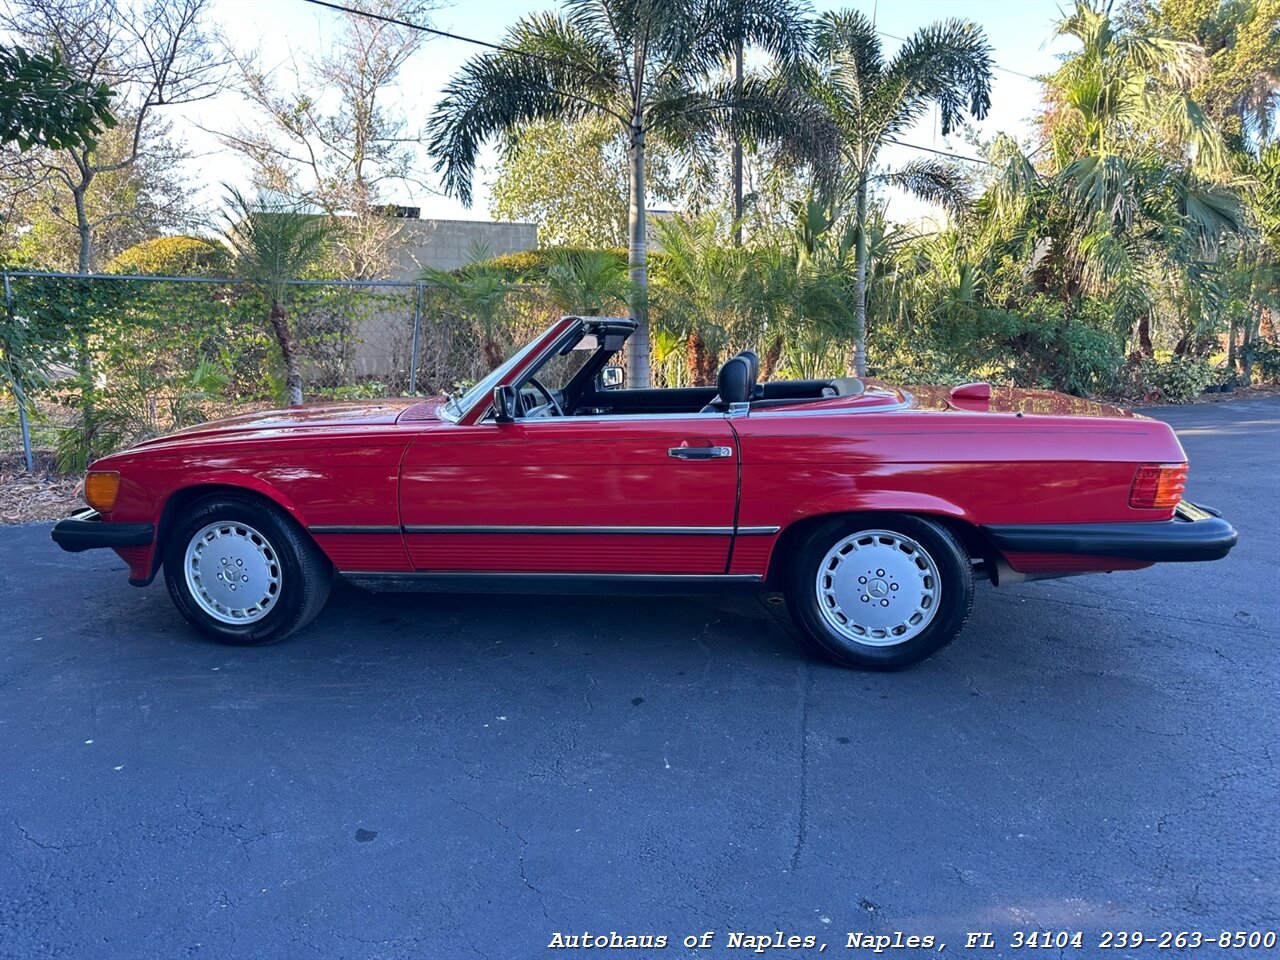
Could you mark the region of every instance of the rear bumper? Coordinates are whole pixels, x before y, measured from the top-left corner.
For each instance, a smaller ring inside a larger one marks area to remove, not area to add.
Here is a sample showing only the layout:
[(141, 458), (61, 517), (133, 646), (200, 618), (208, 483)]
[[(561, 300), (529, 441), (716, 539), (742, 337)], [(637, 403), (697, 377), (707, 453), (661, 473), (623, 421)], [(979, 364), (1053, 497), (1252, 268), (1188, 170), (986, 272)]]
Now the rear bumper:
[(52, 530), (51, 537), (64, 551), (79, 552), (91, 549), (149, 546), (155, 538), (155, 528), (153, 523), (105, 523), (93, 508), (86, 508), (57, 523)]
[(1007, 553), (1066, 554), (1119, 558), (1151, 562), (1189, 562), (1217, 560), (1225, 557), (1236, 544), (1238, 535), (1234, 528), (1214, 511), (1184, 501), (1178, 507), (1172, 520), (1147, 522), (1014, 525), (990, 525), (981, 528), (1000, 550)]

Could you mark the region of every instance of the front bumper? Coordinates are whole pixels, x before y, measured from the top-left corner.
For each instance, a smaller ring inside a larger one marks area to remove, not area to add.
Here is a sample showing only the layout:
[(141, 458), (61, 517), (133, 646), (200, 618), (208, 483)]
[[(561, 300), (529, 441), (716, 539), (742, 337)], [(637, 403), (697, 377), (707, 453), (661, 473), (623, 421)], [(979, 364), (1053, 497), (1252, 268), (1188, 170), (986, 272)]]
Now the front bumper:
[(153, 523), (122, 523), (104, 522), (95, 509), (86, 508), (55, 524), (51, 534), (52, 539), (65, 551), (76, 552), (99, 548), (116, 548), (146, 546), (151, 544), (155, 537), (155, 528)]
[(1236, 544), (1238, 535), (1234, 528), (1213, 510), (1184, 501), (1176, 509), (1174, 517), (1169, 521), (1146, 522), (1010, 525), (989, 525), (981, 528), (998, 548), (1007, 553), (1066, 554), (1121, 558), (1139, 561), (1162, 562), (1189, 562), (1217, 560), (1225, 557)]

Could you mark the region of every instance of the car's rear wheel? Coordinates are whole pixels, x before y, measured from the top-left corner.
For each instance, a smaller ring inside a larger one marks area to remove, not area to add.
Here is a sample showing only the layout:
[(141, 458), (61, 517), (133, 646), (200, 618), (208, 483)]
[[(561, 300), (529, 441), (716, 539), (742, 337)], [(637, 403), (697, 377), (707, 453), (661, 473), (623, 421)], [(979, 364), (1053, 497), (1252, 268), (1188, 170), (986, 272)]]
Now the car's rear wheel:
[(972, 567), (964, 548), (947, 528), (927, 519), (903, 515), (862, 516), (835, 520), (815, 530), (796, 554), (787, 575), (787, 601), (804, 643), (814, 652), (841, 665), (867, 669), (894, 670), (917, 662), (937, 652), (960, 632), (969, 615), (973, 593)]
[(310, 537), (282, 512), (256, 500), (227, 495), (200, 501), (180, 519), (166, 545), (164, 565), (167, 588), (177, 609), (198, 631), (219, 642), (237, 645), (259, 645), (280, 640), (311, 622), (325, 604), (332, 580), (332, 566)]

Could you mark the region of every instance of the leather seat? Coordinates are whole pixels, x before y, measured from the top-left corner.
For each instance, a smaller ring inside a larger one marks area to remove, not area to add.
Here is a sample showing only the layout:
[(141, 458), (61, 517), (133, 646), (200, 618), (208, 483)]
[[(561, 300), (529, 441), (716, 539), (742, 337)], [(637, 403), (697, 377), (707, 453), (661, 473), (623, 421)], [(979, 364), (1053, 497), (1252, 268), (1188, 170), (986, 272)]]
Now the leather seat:
[(758, 366), (754, 366), (746, 356), (740, 354), (728, 360), (721, 368), (717, 378), (718, 395), (700, 412), (726, 412), (732, 404), (749, 402), (753, 396)]

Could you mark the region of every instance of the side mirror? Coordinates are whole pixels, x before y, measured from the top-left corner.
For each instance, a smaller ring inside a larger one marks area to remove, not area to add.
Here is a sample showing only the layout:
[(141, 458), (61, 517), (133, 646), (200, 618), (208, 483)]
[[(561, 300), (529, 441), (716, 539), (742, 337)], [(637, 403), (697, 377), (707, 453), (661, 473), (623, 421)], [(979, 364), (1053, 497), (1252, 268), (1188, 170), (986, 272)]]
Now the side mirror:
[(598, 385), (601, 390), (615, 389), (621, 387), (624, 382), (624, 370), (619, 366), (611, 365), (603, 368), (598, 375)]
[(495, 422), (500, 423), (512, 423), (518, 413), (518, 390), (512, 385), (501, 385), (494, 388), (493, 397), (493, 405), (495, 413)]

